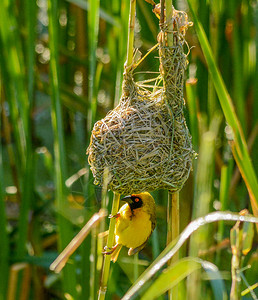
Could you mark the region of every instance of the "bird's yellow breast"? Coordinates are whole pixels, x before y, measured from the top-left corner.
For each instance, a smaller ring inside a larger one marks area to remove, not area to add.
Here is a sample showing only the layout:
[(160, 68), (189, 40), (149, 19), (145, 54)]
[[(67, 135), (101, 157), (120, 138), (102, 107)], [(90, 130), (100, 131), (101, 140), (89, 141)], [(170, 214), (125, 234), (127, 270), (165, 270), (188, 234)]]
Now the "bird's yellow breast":
[(134, 248), (138, 247), (144, 243), (148, 238), (152, 232), (152, 228), (150, 219), (150, 215), (144, 210), (140, 208), (134, 210), (132, 215), (131, 209), (128, 204), (124, 204), (119, 210), (120, 216), (117, 218), (115, 232), (115, 239), (117, 244), (121, 244), (129, 248)]

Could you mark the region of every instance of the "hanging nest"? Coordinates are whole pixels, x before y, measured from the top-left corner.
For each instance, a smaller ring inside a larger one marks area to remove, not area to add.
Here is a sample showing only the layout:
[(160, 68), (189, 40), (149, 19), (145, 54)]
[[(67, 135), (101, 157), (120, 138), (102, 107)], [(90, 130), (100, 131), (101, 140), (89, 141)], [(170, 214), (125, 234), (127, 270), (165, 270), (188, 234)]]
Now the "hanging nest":
[(124, 69), (123, 92), (118, 106), (108, 113), (106, 117), (95, 124), (92, 131), (91, 142), (87, 151), (89, 163), (95, 179), (94, 183), (102, 185), (104, 181), (104, 170), (108, 169), (108, 188), (115, 192), (122, 194), (129, 194), (160, 189), (167, 189), (171, 191), (177, 191), (181, 189), (188, 177), (191, 169), (193, 153), (191, 139), (183, 113), (184, 101), (183, 96), (184, 74), (187, 64), (187, 57), (182, 46), (186, 43), (184, 38), (186, 29), (190, 24), (185, 13), (174, 10), (173, 14), (174, 34), (174, 43), (173, 47), (166, 46), (165, 36), (166, 26), (159, 36), (160, 75), (163, 80), (163, 86), (154, 86), (152, 91), (147, 90), (143, 85), (133, 81), (132, 69)]

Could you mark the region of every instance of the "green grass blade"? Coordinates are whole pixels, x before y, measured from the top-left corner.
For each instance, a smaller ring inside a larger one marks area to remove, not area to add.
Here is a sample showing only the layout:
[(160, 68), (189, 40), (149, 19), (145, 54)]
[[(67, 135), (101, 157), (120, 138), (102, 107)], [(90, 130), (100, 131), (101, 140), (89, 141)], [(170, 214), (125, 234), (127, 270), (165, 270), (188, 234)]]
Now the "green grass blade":
[(152, 245), (153, 257), (156, 258), (160, 252), (159, 238), (157, 229), (155, 229), (152, 234), (152, 240), (151, 238)]
[(233, 34), (232, 39), (232, 46), (233, 64), (234, 68), (233, 77), (233, 83), (234, 87), (233, 92), (233, 96), (235, 100), (236, 106), (236, 110), (241, 124), (243, 128), (244, 133), (246, 133), (245, 105), (244, 92), (244, 87), (245, 85), (243, 81), (243, 53), (241, 50), (241, 45), (240, 40), (244, 38), (241, 36), (241, 32), (236, 19), (234, 15), (239, 13), (239, 4), (233, 1), (229, 2), (231, 7), (230, 8), (231, 14), (232, 20), (231, 18)]
[[(59, 250), (63, 250), (68, 243), (69, 243), (72, 236), (72, 231), (71, 224), (62, 214), (67, 208), (67, 190), (65, 185), (65, 181), (67, 172), (66, 167), (66, 159), (64, 141), (64, 133), (62, 119), (60, 96), (59, 70), (58, 59), (58, 28), (57, 17), (58, 13), (57, 2), (56, 0), (48, 0), (49, 24), (49, 46), (51, 54), (50, 65), (51, 75), (50, 79), (52, 92), (51, 103), (51, 111), (52, 123), (54, 138), (55, 171), (56, 199), (56, 204), (58, 213), (59, 243)], [(77, 298), (76, 287), (76, 277), (74, 265), (67, 265), (64, 269), (63, 273), (64, 277), (63, 284), (63, 290), (75, 299)]]
[[(130, 1), (126, 0), (122, 0), (121, 2), (120, 17), (120, 27), (116, 29), (116, 35), (118, 39), (117, 44), (118, 42), (118, 48), (117, 55), (119, 59), (116, 63), (116, 71), (115, 90), (114, 103), (115, 107), (118, 104), (121, 94), (123, 75), (125, 59), (126, 59), (127, 47), (128, 27), (129, 17), (130, 5)], [(112, 35), (110, 35), (110, 43), (113, 43)], [(120, 1), (115, 1), (119, 4), (120, 4)]]
[[(138, 2), (137, 0), (137, 5), (138, 5), (140, 10), (143, 15), (143, 17), (142, 18), (138, 17), (141, 22), (145, 21), (146, 23), (145, 28), (141, 28), (143, 29), (141, 30), (146, 29), (144, 30), (149, 29), (153, 37), (154, 41), (156, 41), (156, 39), (158, 32), (158, 25), (157, 27), (158, 20), (154, 14), (149, 8), (150, 8), (148, 3), (147, 2), (143, 0), (139, 0)], [(150, 38), (148, 37), (146, 36), (146, 38)]]
[(10, 116), (12, 121), (16, 145), (18, 153), (19, 168), (20, 172), (25, 165), (25, 151), (26, 145), (24, 125), (21, 121), (19, 110), (20, 103), (23, 103), (26, 96), (24, 96), (23, 83), (23, 76), (21, 64), (22, 55), (20, 42), (16, 35), (16, 19), (8, 12), (12, 10), (10, 1), (0, 1), (0, 21), (1, 47), (1, 71), (3, 75), (3, 81), (8, 102), (10, 109)]
[(147, 291), (141, 298), (143, 300), (151, 300), (156, 298), (175, 286), (184, 279), (195, 271), (201, 268), (205, 270), (213, 288), (214, 295), (214, 299), (218, 300), (227, 299), (225, 285), (222, 279), (219, 271), (217, 267), (213, 264), (207, 261), (192, 257), (187, 257), (180, 260), (162, 272), (162, 274), (153, 282), (151, 286)]
[(180, 260), (174, 264), (169, 268), (163, 271), (161, 275), (155, 280), (147, 291), (141, 298), (143, 300), (150, 300), (155, 299), (174, 287), (181, 281), (193, 272), (201, 268), (202, 265), (200, 263), (197, 259), (192, 258), (188, 257), (189, 258), (184, 258)]
[[(10, 109), (13, 128), (15, 133), (16, 147), (18, 150), (18, 157), (17, 161), (19, 167), (17, 169), (20, 174), (20, 180), (22, 189), (20, 192), (22, 196), (18, 229), (17, 252), (18, 257), (24, 256), (26, 252), (26, 244), (27, 238), (30, 203), (33, 188), (32, 179), (33, 174), (32, 170), (31, 139), (30, 120), (33, 83), (29, 78), (30, 85), (29, 90), (32, 93), (28, 96), (25, 74), (24, 58), (21, 40), (22, 38), (18, 29), (18, 24), (14, 14), (11, 13), (12, 4), (10, 1), (6, 1), (4, 8), (2, 1), (0, 5), (1, 14), (0, 21), (1, 32), (1, 38), (5, 50), (9, 49), (8, 52), (3, 53), (5, 59), (1, 60), (6, 79), (4, 79), (9, 81), (6, 86)], [(32, 42), (33, 36), (29, 38), (28, 43), (32, 43), (32, 46), (28, 44), (31, 48), (30, 55), (34, 50), (34, 44)], [(29, 66), (32, 70), (30, 73), (32, 76), (33, 69), (32, 65), (34, 63), (32, 58)], [(35, 27), (34, 25), (28, 25), (31, 29)]]
[[(221, 1), (219, 0), (217, 1), (212, 1), (210, 2), (209, 15), (209, 31), (210, 41), (215, 60), (216, 62), (218, 57), (219, 41), (220, 43), (219, 36), (219, 25), (220, 11)], [(209, 74), (208, 79), (208, 108), (209, 120), (211, 120), (213, 116), (214, 112), (218, 111), (218, 103), (215, 90), (213, 85), (211, 76)]]
[(227, 296), (225, 284), (218, 269), (215, 265), (208, 261), (199, 260), (201, 261), (199, 262), (203, 265), (202, 266), (206, 272), (208, 278), (211, 284), (213, 292), (214, 298), (216, 300), (225, 300), (228, 298)]
[(90, 103), (90, 107), (88, 119), (88, 126), (89, 133), (92, 128), (96, 118), (97, 104), (97, 94), (96, 77), (95, 79), (96, 73), (96, 69), (97, 63), (96, 52), (98, 39), (99, 27), (99, 12), (100, 0), (89, 0), (88, 20), (89, 50), (89, 85), (88, 98)]
[(28, 90), (29, 104), (31, 108), (33, 101), (33, 100), (35, 76), (34, 66), (35, 62), (35, 53), (36, 25), (37, 18), (36, 17), (37, 15), (36, 2), (28, 0), (26, 0), (25, 4), (25, 8), (27, 31), (27, 41), (26, 39), (27, 45), (26, 43), (27, 49), (27, 61), (28, 83)]
[[(255, 12), (255, 18), (254, 18), (256, 35), (254, 42), (255, 41), (256, 46), (258, 45), (258, 6), (256, 3)], [(254, 105), (253, 116), (254, 123), (256, 123), (258, 119), (258, 101), (254, 101)], [(255, 67), (254, 78), (258, 79), (258, 52), (256, 47), (256, 53), (255, 59), (256, 63)], [(254, 99), (258, 99), (258, 84), (254, 84)]]
[[(232, 173), (234, 164), (234, 161), (231, 157), (227, 164), (224, 164), (221, 169), (221, 177), (220, 184), (219, 199), (221, 207), (220, 208), (221, 211), (225, 211), (225, 210), (229, 209), (229, 193), (230, 185), (232, 177)], [(223, 241), (224, 237), (225, 229), (225, 222), (221, 221), (218, 226), (218, 231), (217, 240), (218, 244)], [(216, 254), (216, 264), (219, 265), (221, 261), (221, 252), (219, 249)]]
[(234, 135), (234, 141), (232, 142), (232, 146), (236, 150), (232, 152), (237, 154), (238, 158), (237, 162), (243, 178), (244, 178), (250, 197), (252, 208), (255, 215), (258, 216), (258, 184), (257, 179), (248, 151), (247, 146), (244, 135), (236, 114), (230, 97), (228, 93), (223, 80), (215, 62), (208, 40), (202, 26), (198, 20), (195, 13), (192, 8), (191, 1), (188, 0), (188, 4), (192, 13), (198, 38), (205, 56), (212, 79), (223, 111), (226, 119), (228, 123), (231, 127), (233, 131)]
[[(116, 18), (115, 18), (110, 14), (101, 8), (99, 10), (99, 17), (105, 21), (110, 24), (118, 27), (120, 26), (119, 23)], [(79, 7), (84, 10), (89, 10), (90, 5), (89, 1), (79, 0), (66, 0), (66, 1), (75, 5)]]
[[(14, 142), (15, 143), (11, 144), (10, 129), (8, 129), (8, 133), (4, 133), (6, 142), (7, 144), (8, 154), (12, 171), (13, 184), (17, 187), (18, 193), (18, 199), (20, 199), (20, 189), (19, 176), (21, 169), (21, 165), (18, 164), (19, 158), (21, 157), (22, 153), (21, 141), (18, 126), (13, 126), (13, 130)], [(0, 95), (5, 97), (8, 101), (11, 121), (16, 121), (12, 124), (18, 124), (19, 117), (17, 109), (14, 109), (16, 105), (14, 105), (12, 99), (15, 99), (13, 87), (12, 89), (12, 84), (10, 84), (11, 80), (9, 75), (5, 57), (3, 49), (3, 43), (0, 37), (0, 59), (2, 88), (4, 88), (4, 92)], [(3, 121), (6, 125), (5, 126), (9, 128), (9, 123), (7, 119), (7, 113), (4, 111), (2, 111)], [(16, 151), (17, 155), (14, 155), (14, 148), (16, 145)]]
[(186, 83), (187, 107), (188, 105), (190, 124), (190, 132), (192, 136), (192, 141), (193, 147), (195, 151), (198, 151), (199, 140), (198, 119), (197, 98), (197, 79), (189, 79)]
[[(34, 157), (32, 148), (31, 125), (31, 119), (33, 102), (34, 92), (34, 79), (35, 71), (34, 73), (35, 58), (36, 18), (36, 2), (32, 3), (28, 0), (25, 3), (26, 27), (27, 31), (26, 50), (27, 58), (26, 56), (27, 74), (27, 83), (28, 89), (27, 95), (28, 99), (22, 103), (24, 114), (24, 123), (26, 123), (25, 131), (26, 141), (26, 157), (25, 170), (22, 185), (22, 199), (20, 211), (19, 226), (18, 225), (19, 238), (17, 244), (17, 252), (18, 256), (24, 255), (26, 252), (26, 246), (25, 244), (27, 239), (29, 219), (29, 213), (34, 186), (33, 187), (34, 175)], [(25, 81), (23, 87), (26, 91)]]
[[(223, 211), (224, 211), (228, 209), (229, 195), (230, 182), (231, 180), (233, 165), (233, 160), (231, 159), (227, 165), (223, 165), (221, 169), (221, 174), (220, 191), (219, 198), (221, 206), (220, 210)], [(224, 222), (220, 222), (219, 226), (218, 235), (218, 242), (222, 241), (224, 234)]]
[[(0, 232), (1, 240), (0, 263), (0, 300), (5, 300), (7, 297), (6, 292), (7, 294), (7, 286), (9, 275), (9, 250), (10, 252), (9, 245), (9, 241), (7, 231), (7, 223), (5, 210), (5, 206), (4, 181), (3, 163), (2, 156), (2, 143), (0, 139)], [(2, 85), (1, 76), (0, 79), (0, 94), (2, 94)], [(1, 120), (2, 122), (1, 117), (0, 120), (0, 132), (1, 130)]]
[(31, 203), (31, 199), (33, 194), (34, 168), (33, 170), (34, 162), (34, 156), (32, 152), (31, 145), (31, 140), (28, 134), (27, 138), (26, 161), (25, 170), (22, 185), (22, 200), (20, 210), (20, 214), (18, 228), (19, 237), (17, 241), (17, 253), (18, 257), (23, 257), (26, 253), (26, 245), (28, 232), (29, 220), (29, 214)]

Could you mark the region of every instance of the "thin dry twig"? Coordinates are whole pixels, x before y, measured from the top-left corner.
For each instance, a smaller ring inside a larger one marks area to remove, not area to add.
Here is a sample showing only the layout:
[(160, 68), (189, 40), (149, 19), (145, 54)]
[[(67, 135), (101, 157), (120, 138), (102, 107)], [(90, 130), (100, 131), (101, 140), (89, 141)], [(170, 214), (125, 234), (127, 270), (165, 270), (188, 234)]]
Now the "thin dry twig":
[(50, 270), (55, 271), (53, 272), (59, 273), (63, 268), (67, 262), (69, 258), (81, 244), (85, 239), (89, 233), (91, 229), (99, 224), (99, 223), (107, 214), (106, 210), (102, 209), (97, 213), (95, 213), (87, 223), (80, 231), (71, 241), (67, 246), (56, 259), (50, 266)]

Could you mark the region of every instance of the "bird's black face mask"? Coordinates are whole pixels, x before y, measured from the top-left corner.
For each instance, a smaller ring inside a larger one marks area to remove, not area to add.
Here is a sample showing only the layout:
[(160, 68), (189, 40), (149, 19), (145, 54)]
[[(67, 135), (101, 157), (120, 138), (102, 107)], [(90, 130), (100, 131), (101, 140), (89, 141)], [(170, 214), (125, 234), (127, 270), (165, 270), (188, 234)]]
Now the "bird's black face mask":
[(127, 196), (121, 199), (121, 201), (126, 201), (129, 205), (132, 211), (135, 209), (142, 207), (143, 203), (141, 198), (137, 196), (133, 195), (129, 195), (131, 196)]

